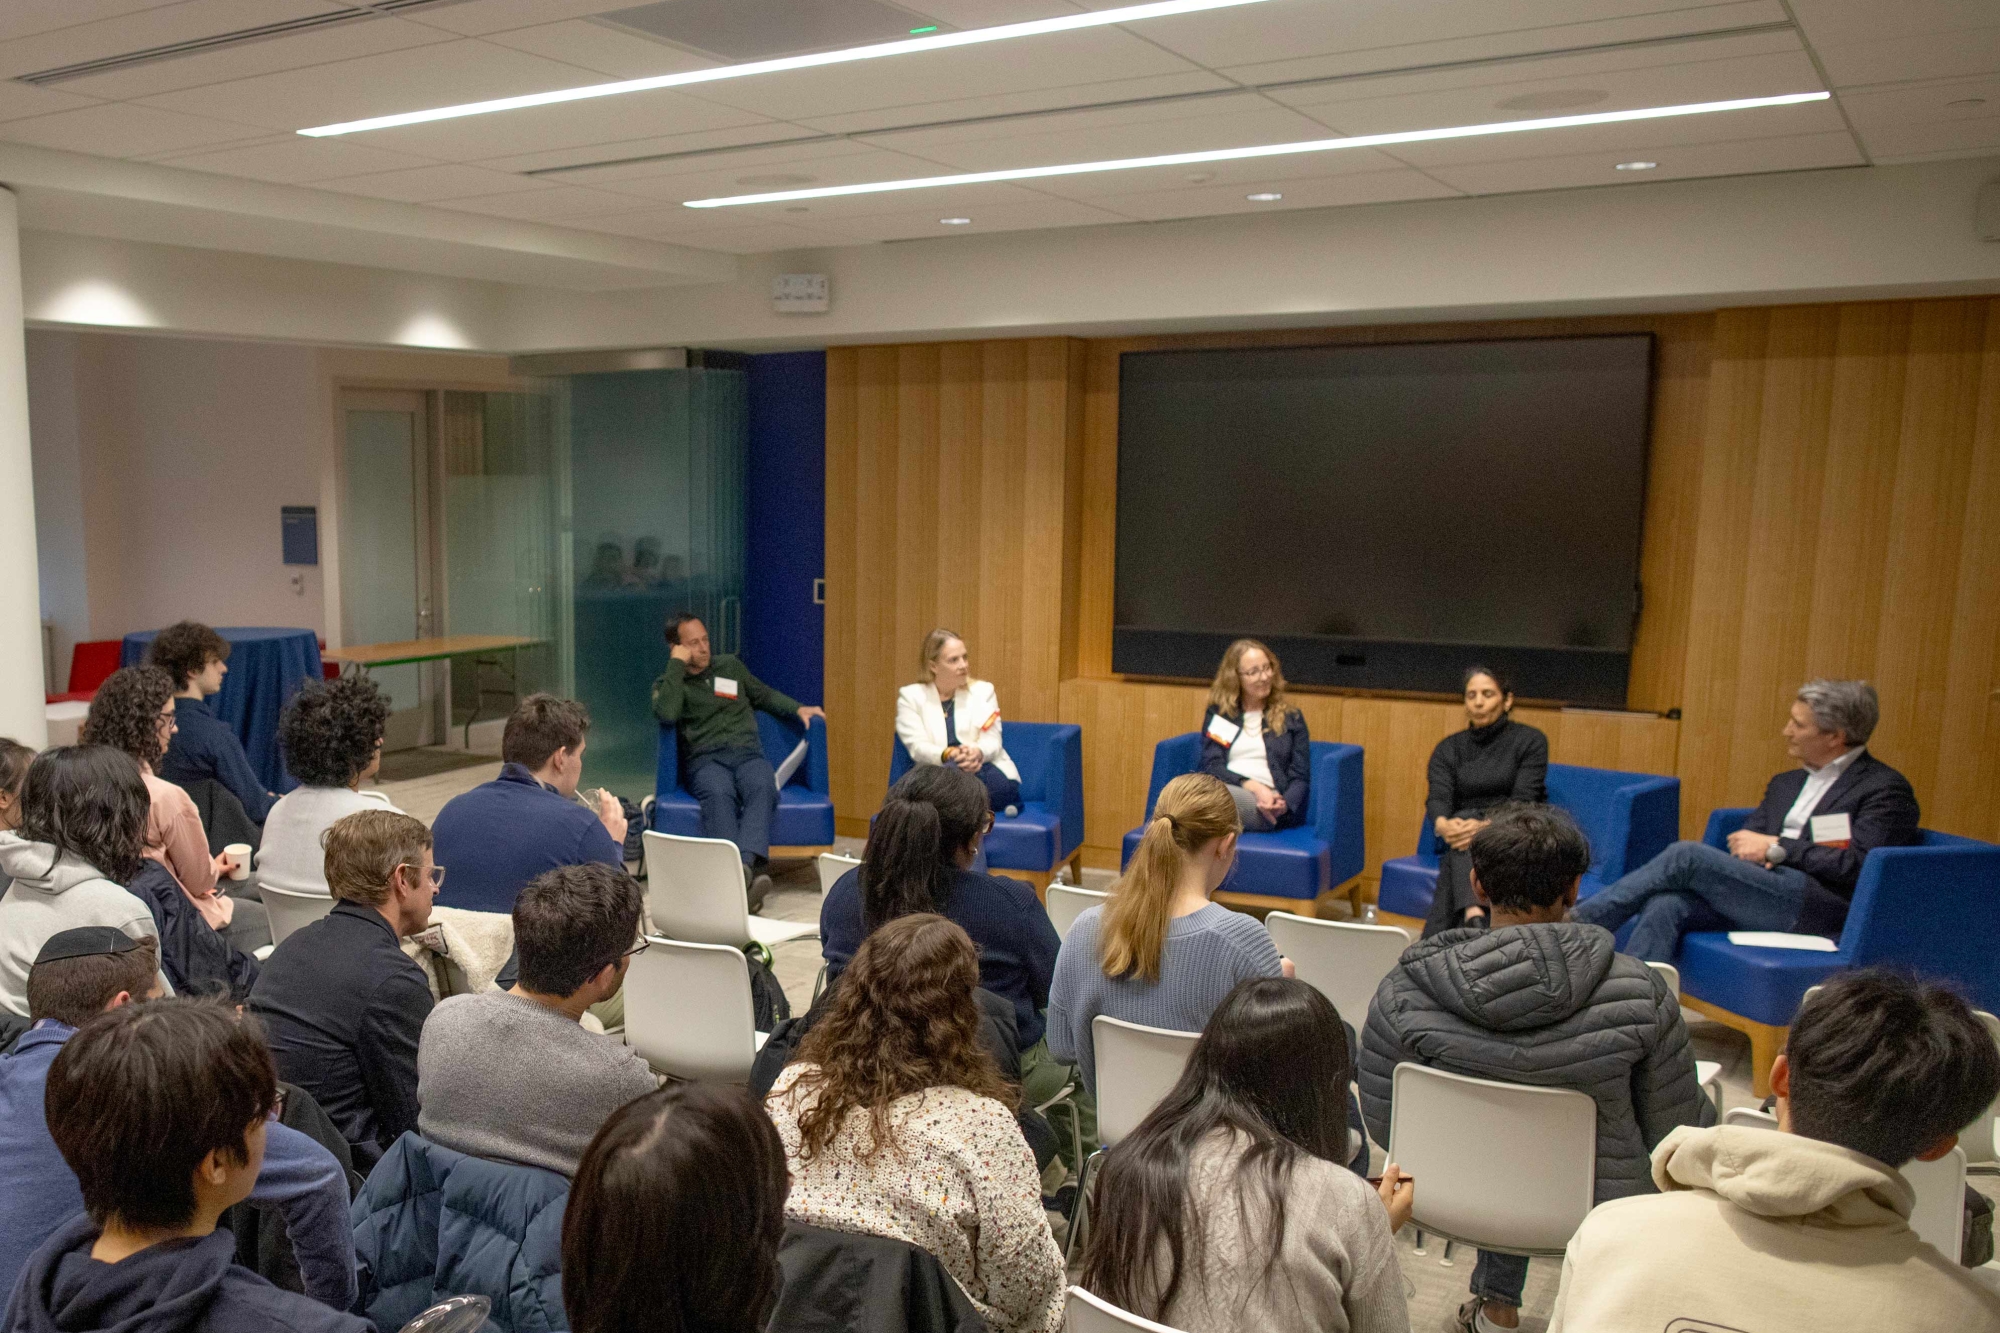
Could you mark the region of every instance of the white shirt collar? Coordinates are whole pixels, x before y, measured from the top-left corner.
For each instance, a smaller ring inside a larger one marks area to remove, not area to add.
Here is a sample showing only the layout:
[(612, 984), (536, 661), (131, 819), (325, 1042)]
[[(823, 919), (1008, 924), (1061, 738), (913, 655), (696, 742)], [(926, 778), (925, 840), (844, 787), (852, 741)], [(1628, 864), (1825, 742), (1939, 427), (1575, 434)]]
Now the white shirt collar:
[(1806, 768), (1809, 778), (1814, 777), (1836, 778), (1846, 770), (1865, 750), (1865, 745), (1853, 747), (1834, 759), (1817, 769)]

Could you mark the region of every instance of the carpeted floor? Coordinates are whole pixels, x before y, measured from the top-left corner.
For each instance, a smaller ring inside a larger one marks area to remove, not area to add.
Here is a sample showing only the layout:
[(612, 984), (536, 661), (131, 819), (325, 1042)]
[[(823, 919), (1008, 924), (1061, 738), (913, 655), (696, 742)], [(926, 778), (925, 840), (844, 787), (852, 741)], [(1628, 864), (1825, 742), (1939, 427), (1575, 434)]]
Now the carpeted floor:
[(377, 782), (384, 784), (412, 781), (470, 768), (483, 767), (494, 762), (492, 756), (445, 747), (424, 747), (384, 753)]

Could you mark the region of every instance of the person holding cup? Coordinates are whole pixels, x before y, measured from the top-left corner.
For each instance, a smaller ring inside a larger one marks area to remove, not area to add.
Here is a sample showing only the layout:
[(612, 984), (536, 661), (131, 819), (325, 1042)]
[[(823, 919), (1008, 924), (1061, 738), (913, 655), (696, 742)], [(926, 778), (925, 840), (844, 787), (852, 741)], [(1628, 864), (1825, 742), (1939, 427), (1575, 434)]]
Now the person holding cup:
[[(232, 947), (247, 954), (271, 942), (268, 914), (261, 902), (220, 892), (220, 879), (232, 869), (229, 854), (210, 856), (206, 834), (192, 798), (183, 789), (157, 776), (156, 770), (176, 730), (174, 681), (164, 669), (152, 666), (120, 668), (105, 680), (94, 697), (79, 737), (82, 744), (103, 745), (126, 753), (138, 764), (150, 798), (143, 855), (165, 867), (211, 929), (226, 938)], [(247, 875), (247, 851), (242, 858)]]

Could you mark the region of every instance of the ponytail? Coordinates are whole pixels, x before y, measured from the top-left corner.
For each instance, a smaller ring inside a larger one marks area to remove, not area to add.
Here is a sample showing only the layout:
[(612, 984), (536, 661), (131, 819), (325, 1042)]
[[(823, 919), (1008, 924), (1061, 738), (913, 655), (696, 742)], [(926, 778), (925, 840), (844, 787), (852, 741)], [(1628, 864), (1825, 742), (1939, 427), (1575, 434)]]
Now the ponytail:
[(958, 852), (971, 846), (984, 830), (990, 811), (983, 783), (955, 765), (925, 765), (914, 768), (892, 788), (871, 829), (859, 873), (864, 933), (913, 912), (945, 914)]
[(1210, 775), (1195, 773), (1177, 777), (1165, 785), (1132, 859), (1104, 909), (1099, 961), (1105, 974), (1114, 979), (1133, 975), (1150, 984), (1158, 981), (1174, 893), (1189, 857), (1219, 838), (1241, 831), (1241, 820), (1226, 786)]

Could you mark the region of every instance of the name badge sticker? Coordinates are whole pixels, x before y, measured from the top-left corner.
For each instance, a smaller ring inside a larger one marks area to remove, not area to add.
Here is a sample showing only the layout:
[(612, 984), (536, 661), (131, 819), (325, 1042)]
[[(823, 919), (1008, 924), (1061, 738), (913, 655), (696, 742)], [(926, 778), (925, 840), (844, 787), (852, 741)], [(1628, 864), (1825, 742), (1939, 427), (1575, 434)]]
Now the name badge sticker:
[(1814, 816), (1810, 822), (1813, 842), (1818, 845), (1844, 847), (1850, 845), (1852, 836), (1850, 815), (1843, 813)]
[(1218, 713), (1210, 720), (1207, 731), (1209, 737), (1224, 746), (1231, 746), (1240, 733), (1241, 729), (1239, 724), (1230, 721)]
[(730, 699), (736, 699), (739, 695), (739, 683), (733, 679), (717, 676), (713, 682), (713, 692), (716, 697)]

